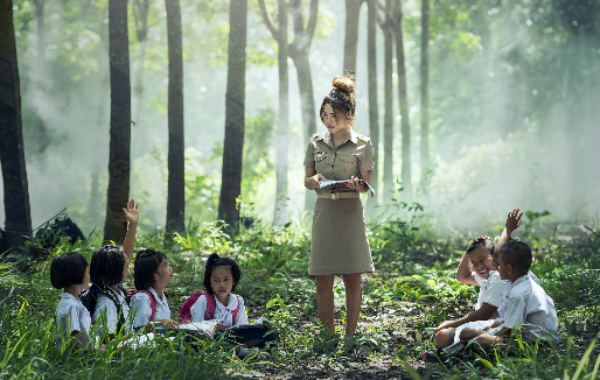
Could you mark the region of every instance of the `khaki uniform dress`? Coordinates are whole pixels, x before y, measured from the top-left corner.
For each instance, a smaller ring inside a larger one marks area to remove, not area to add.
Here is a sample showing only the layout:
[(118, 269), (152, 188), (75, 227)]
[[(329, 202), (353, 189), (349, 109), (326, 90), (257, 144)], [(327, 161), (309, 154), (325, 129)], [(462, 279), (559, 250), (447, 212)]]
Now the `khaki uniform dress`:
[[(339, 184), (327, 188), (316, 190), (317, 198), (315, 205), (312, 232), (311, 253), (309, 263), (309, 275), (366, 273), (374, 271), (365, 225), (362, 203), (357, 192), (349, 189), (344, 185)], [(346, 140), (337, 147), (333, 145), (332, 135), (328, 132), (314, 134), (307, 147), (305, 162), (305, 167), (312, 168), (329, 180), (348, 180), (351, 176), (360, 177), (360, 172), (370, 171), (374, 169), (372, 154), (373, 149), (370, 139), (351, 130)]]

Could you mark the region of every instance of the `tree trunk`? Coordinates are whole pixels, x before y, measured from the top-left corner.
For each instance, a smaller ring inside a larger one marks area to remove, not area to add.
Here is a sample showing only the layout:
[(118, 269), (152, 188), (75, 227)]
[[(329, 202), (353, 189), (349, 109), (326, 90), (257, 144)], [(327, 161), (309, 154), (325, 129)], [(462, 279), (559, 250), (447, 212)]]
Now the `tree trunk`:
[(12, 0), (0, 0), (0, 74), (0, 127), (0, 159), (3, 182), (6, 236), (7, 248), (19, 246), (24, 242), (23, 235), (31, 236), (32, 232), (26, 165), (24, 151), (22, 129), (20, 83), (13, 19), (13, 5)]
[(422, 27), (421, 50), (421, 100), (421, 105), (420, 109), (421, 119), (421, 139), (420, 143), (421, 173), (422, 181), (424, 187), (426, 185), (425, 180), (426, 171), (429, 164), (429, 108), (428, 88), (429, 84), (429, 19), (429, 0), (422, 0)]
[(401, 117), (402, 153), (402, 167), (401, 178), (404, 189), (404, 196), (406, 200), (410, 200), (412, 196), (411, 175), (411, 153), (409, 109), (407, 96), (407, 82), (405, 66), (405, 58), (403, 45), (402, 14), (402, 7), (401, 0), (395, 0), (395, 17), (396, 21), (395, 26), (396, 51), (397, 59), (398, 86), (399, 102)]
[(385, 21), (383, 30), (384, 34), (384, 104), (385, 109), (384, 116), (384, 153), (383, 190), (379, 193), (383, 195), (384, 204), (390, 202), (392, 198), (394, 189), (393, 172), (393, 160), (394, 120), (393, 115), (394, 111), (393, 102), (393, 32), (392, 27), (393, 23), (392, 14), (393, 16), (392, 0), (386, 0), (386, 8)]
[[(302, 122), (305, 127), (305, 131), (303, 144), (307, 144), (310, 139), (316, 132), (316, 115), (311, 70), (309, 60), (310, 47), (314, 34), (314, 29), (316, 25), (318, 6), (318, 0), (311, 0), (309, 19), (307, 27), (304, 27), (304, 19), (302, 11), (302, 4), (300, 0), (293, 0), (291, 10), (294, 26), (294, 40), (289, 46), (289, 55), (292, 59), (296, 68), (300, 94)], [(317, 195), (313, 192), (307, 192), (305, 199), (305, 209), (310, 210), (313, 206)]]
[[(368, 6), (368, 24), (367, 28), (368, 32), (368, 84), (369, 106), (369, 114), (370, 136), (373, 147), (373, 160), (375, 167), (371, 174), (370, 180), (373, 187), (377, 187), (378, 183), (378, 158), (379, 136), (378, 103), (377, 90), (378, 90), (377, 81), (376, 39), (377, 15), (377, 0), (367, 0)], [(377, 198), (369, 198), (367, 211), (372, 215), (375, 213), (375, 207), (377, 203)]]
[(287, 200), (288, 143), (289, 117), (289, 90), (288, 67), (287, 63), (288, 53), (287, 31), (288, 27), (288, 13), (286, 0), (278, 0), (278, 19), (279, 23), (278, 28), (279, 34), (278, 41), (279, 53), (278, 51), (279, 75), (279, 121), (276, 139), (276, 199), (274, 213), (273, 225), (279, 225), (287, 223)]
[[(37, 57), (34, 72), (34, 87), (36, 92), (38, 92), (38, 96), (42, 97), (41, 101), (43, 101), (46, 93), (46, 87), (43, 82), (47, 78), (46, 71), (45, 49), (46, 47), (44, 9), (46, 0), (34, 0), (37, 28)], [(49, 138), (46, 126), (37, 109), (35, 111), (35, 127), (37, 130), (37, 134), (36, 138), (37, 142), (37, 154), (43, 154), (49, 145)]]
[(126, 205), (129, 194), (130, 170), (131, 122), (131, 97), (128, 28), (127, 19), (127, 2), (120, 0), (109, 0), (109, 48), (111, 100), (110, 137), (109, 164), (109, 180), (107, 196), (107, 212), (104, 230), (104, 239), (121, 244), (124, 240), (127, 228), (127, 223), (122, 210)]
[(218, 215), (219, 219), (224, 220), (230, 227), (236, 227), (239, 217), (236, 201), (241, 192), (243, 144), (244, 140), (245, 95), (246, 49), (247, 27), (247, 0), (231, 0), (230, 7), (230, 30), (228, 52), (228, 73), (225, 112), (225, 135), (223, 151), (222, 178)]
[(135, 123), (139, 123), (141, 110), (143, 105), (144, 85), (143, 81), (145, 50), (146, 52), (148, 27), (147, 25), (148, 15), (151, 0), (134, 0), (132, 5), (133, 7), (136, 30), (136, 34), (139, 42), (138, 51), (133, 70), (135, 77), (135, 82), (132, 101), (133, 119)]
[(183, 81), (182, 35), (181, 14), (179, 0), (165, 0), (167, 16), (168, 47), (169, 65), (168, 112), (169, 145), (168, 156), (168, 186), (166, 231), (172, 231), (183, 232), (184, 228), (185, 197), (184, 160), (184, 114)]
[(347, 72), (355, 75), (356, 69), (357, 44), (358, 42), (358, 29), (360, 14), (360, 10), (363, 0), (345, 0), (346, 10), (346, 24), (345, 29), (344, 50), (343, 73)]

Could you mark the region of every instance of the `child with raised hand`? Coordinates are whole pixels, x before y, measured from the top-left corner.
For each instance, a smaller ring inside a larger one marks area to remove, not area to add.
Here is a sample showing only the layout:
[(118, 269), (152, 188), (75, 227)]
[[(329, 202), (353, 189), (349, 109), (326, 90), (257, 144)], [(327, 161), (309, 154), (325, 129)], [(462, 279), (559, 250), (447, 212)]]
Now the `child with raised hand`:
[(221, 319), (222, 323), (216, 327), (221, 331), (228, 327), (239, 324), (247, 324), (248, 320), (244, 305), (244, 301), (242, 297), (233, 293), (241, 278), (241, 272), (236, 262), (229, 258), (221, 258), (218, 254), (214, 253), (208, 257), (205, 269), (203, 285), (205, 290), (199, 291), (195, 293), (185, 302), (181, 311), (180, 318), (182, 323), (195, 322), (214, 319)]
[(509, 280), (512, 284), (508, 299), (508, 305), (504, 314), (504, 321), (502, 329), (493, 335), (477, 335), (476, 342), (479, 348), (484, 351), (497, 350), (504, 350), (515, 343), (510, 337), (512, 332), (516, 330), (521, 330), (523, 338), (530, 341), (535, 341), (539, 339), (543, 341), (556, 343), (558, 339), (558, 325), (556, 309), (553, 301), (528, 273), (532, 262), (532, 255), (530, 247), (526, 244), (519, 241), (511, 240), (495, 249), (498, 263), (498, 271), (502, 280)]
[[(480, 291), (477, 303), (473, 312), (461, 318), (444, 322), (434, 329), (436, 345), (438, 349), (446, 348), (459, 340), (460, 331), (476, 321), (486, 321), (499, 316), (497, 310), (501, 302), (504, 285), (501, 280), (499, 275), (492, 266), (494, 245), (492, 239), (486, 236), (482, 236), (473, 240), (469, 245), (458, 267), (456, 277), (458, 281), (471, 285), (480, 286)], [(431, 353), (425, 353), (425, 360), (430, 362)], [(470, 272), (472, 266), (474, 271)]]
[(152, 248), (139, 251), (134, 262), (134, 278), (135, 286), (137, 290), (131, 299), (131, 311), (133, 318), (133, 328), (136, 329), (147, 326), (151, 321), (170, 329), (177, 329), (178, 323), (171, 319), (170, 309), (165, 296), (164, 291), (165, 287), (174, 280), (174, 276), (173, 269), (169, 266), (167, 258), (165, 254)]
[(80, 302), (79, 295), (81, 291), (89, 288), (90, 282), (89, 266), (85, 257), (79, 253), (73, 252), (60, 254), (54, 258), (51, 264), (50, 273), (50, 280), (53, 287), (58, 289), (62, 289), (61, 298), (56, 310), (57, 337), (56, 342), (59, 349), (64, 348), (71, 337), (75, 337), (75, 346), (79, 348), (85, 347), (89, 341), (89, 330), (91, 322), (89, 310)]
[(129, 306), (126, 301), (126, 291), (123, 284), (126, 280), (129, 273), (128, 266), (133, 257), (137, 227), (139, 219), (138, 205), (131, 198), (123, 210), (126, 218), (130, 222), (123, 246), (107, 245), (92, 254), (90, 272), (92, 286), (85, 297), (92, 315), (92, 321), (103, 323), (99, 333), (102, 342), (114, 339), (115, 334), (123, 330), (129, 313)]

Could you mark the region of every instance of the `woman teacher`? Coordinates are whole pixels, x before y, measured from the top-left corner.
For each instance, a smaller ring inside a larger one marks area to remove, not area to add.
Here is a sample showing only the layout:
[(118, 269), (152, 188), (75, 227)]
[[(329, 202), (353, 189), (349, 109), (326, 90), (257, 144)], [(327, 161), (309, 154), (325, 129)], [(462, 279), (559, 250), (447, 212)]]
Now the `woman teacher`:
[[(369, 187), (362, 181), (369, 182), (371, 172), (374, 167), (372, 156), (373, 149), (370, 139), (355, 132), (355, 85), (352, 78), (345, 76), (333, 78), (333, 88), (324, 98), (320, 108), (320, 117), (323, 124), (327, 127), (327, 131), (313, 135), (307, 147), (305, 162), (306, 172), (305, 185), (308, 190), (316, 190), (317, 196), (314, 211), (311, 251), (309, 265), (309, 274), (316, 277), (318, 311), (321, 319), (331, 332), (335, 332), (334, 321), (334, 296), (333, 291), (334, 275), (342, 275), (346, 290), (346, 337), (354, 337), (362, 302), (361, 274), (374, 271), (365, 225), (362, 205), (359, 193), (369, 192)], [(347, 182), (321, 189), (319, 181), (324, 179), (335, 180), (347, 180)]]

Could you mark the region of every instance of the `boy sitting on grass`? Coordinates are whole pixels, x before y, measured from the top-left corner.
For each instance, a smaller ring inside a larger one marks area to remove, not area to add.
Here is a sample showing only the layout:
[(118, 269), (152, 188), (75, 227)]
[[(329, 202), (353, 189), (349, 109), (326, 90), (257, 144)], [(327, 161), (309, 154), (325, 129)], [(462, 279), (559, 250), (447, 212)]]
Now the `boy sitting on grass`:
[(493, 335), (482, 335), (484, 331), (473, 329), (464, 329), (460, 335), (461, 341), (467, 341), (476, 336), (476, 345), (481, 351), (505, 350), (510, 346), (515, 346), (515, 341), (511, 336), (512, 330), (520, 330), (525, 340), (534, 341), (539, 340), (555, 343), (559, 340), (557, 331), (558, 327), (557, 315), (553, 300), (545, 292), (541, 286), (536, 283), (528, 273), (532, 262), (532, 255), (530, 247), (523, 242), (512, 240), (495, 249), (498, 263), (498, 271), (502, 280), (507, 280), (513, 283), (508, 296), (508, 303), (504, 316), (504, 322), (500, 331)]

